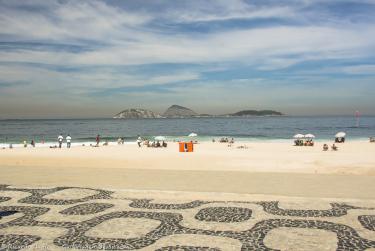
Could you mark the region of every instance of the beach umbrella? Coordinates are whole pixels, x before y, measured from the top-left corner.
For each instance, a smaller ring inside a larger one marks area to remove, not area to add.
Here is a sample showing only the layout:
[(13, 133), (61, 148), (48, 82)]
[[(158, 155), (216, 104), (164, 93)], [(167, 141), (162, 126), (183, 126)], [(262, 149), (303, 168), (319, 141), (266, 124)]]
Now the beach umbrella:
[(295, 140), (296, 139), (300, 139), (305, 138), (305, 135), (301, 134), (298, 134), (294, 135)]
[(312, 134), (307, 134), (306, 133), (305, 138), (309, 138), (312, 139), (316, 137)]
[(162, 136), (157, 136), (153, 138), (157, 141), (165, 141), (166, 139), (166, 137)]
[(346, 133), (344, 132), (339, 132), (334, 136), (337, 138), (344, 138), (346, 135)]
[(187, 136), (190, 137), (196, 137), (199, 136), (195, 133), (191, 133)]

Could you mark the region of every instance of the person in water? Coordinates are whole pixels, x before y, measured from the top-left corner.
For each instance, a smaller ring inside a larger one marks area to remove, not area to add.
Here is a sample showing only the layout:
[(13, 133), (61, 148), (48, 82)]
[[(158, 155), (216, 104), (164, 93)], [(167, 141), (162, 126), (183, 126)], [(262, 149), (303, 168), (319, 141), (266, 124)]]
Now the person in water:
[(99, 133), (96, 137), (96, 146), (99, 146), (100, 141), (100, 137)]

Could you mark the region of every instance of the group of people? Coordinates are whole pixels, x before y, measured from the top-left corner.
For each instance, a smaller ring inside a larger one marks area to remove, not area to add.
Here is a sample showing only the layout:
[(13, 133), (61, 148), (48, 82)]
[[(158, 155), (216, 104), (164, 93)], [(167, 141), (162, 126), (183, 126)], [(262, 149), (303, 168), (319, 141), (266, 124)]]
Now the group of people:
[(139, 135), (136, 141), (138, 146), (138, 147), (142, 147), (142, 145), (144, 145), (148, 147), (156, 147), (154, 148), (163, 147), (167, 147), (167, 143), (164, 141), (157, 140), (155, 141), (143, 140), (142, 139)]
[[(24, 139), (23, 144), (23, 145), (25, 149), (28, 145), (27, 141), (25, 140)], [(34, 146), (36, 145), (34, 140), (31, 140), (30, 144), (32, 147), (36, 147)], [(11, 144), (10, 143), (9, 148), (13, 148), (13, 145)]]
[(296, 139), (294, 142), (296, 147), (297, 146), (314, 146), (314, 141), (312, 139), (308, 139), (304, 141), (305, 140), (299, 139)]
[(345, 138), (343, 137), (336, 137), (335, 139), (335, 143), (344, 143), (345, 142)]
[[(234, 138), (229, 139), (228, 137), (223, 137), (217, 142), (222, 143), (228, 143), (228, 147), (231, 147), (234, 143)], [(213, 138), (212, 141), (214, 143), (216, 142), (215, 138)]]
[[(151, 142), (148, 140), (143, 141), (141, 137), (139, 135), (136, 141), (139, 147), (141, 147), (142, 143), (148, 147), (167, 147), (167, 143), (164, 141), (155, 141)], [(52, 146), (49, 148), (62, 148), (63, 142), (64, 142), (64, 138), (61, 133), (57, 138), (58, 146)], [(95, 144), (90, 144), (90, 146), (95, 147), (99, 147), (100, 144), (102, 140), (100, 135), (98, 134), (95, 139)], [(67, 144), (67, 148), (71, 148), (71, 141), (72, 139), (70, 135), (68, 134), (65, 139), (65, 140)], [(125, 143), (125, 139), (123, 137), (119, 137), (117, 141), (118, 146), (119, 145), (123, 145)], [(107, 146), (110, 144), (109, 143), (106, 139), (103, 144), (103, 146)]]
[(118, 146), (119, 145), (123, 145), (125, 143), (125, 139), (123, 137), (119, 137), (117, 141)]
[(144, 145), (146, 145), (148, 147), (156, 147), (154, 148), (163, 147), (167, 147), (167, 143), (164, 141), (161, 142), (159, 141), (154, 142), (156, 141), (149, 142), (151, 141), (147, 140), (145, 142), (144, 140)]
[[(226, 143), (233, 144), (234, 142), (234, 138), (231, 138), (230, 141), (228, 137), (224, 137), (220, 139), (219, 142), (222, 143)], [(213, 139), (212, 142), (215, 142), (215, 139)]]
[[(333, 151), (337, 151), (338, 149), (338, 148), (334, 143), (331, 147), (331, 148)], [(324, 144), (323, 147), (323, 151), (328, 151), (329, 149), (328, 145), (326, 144)]]
[[(64, 136), (63, 138), (62, 134), (60, 134), (57, 139), (58, 143), (58, 148), (62, 148), (63, 140), (64, 142)], [(71, 147), (71, 143), (72, 139), (70, 135), (68, 133), (67, 136), (65, 138), (67, 146), (67, 148), (70, 148)], [(56, 147), (52, 147), (50, 148), (54, 148)]]

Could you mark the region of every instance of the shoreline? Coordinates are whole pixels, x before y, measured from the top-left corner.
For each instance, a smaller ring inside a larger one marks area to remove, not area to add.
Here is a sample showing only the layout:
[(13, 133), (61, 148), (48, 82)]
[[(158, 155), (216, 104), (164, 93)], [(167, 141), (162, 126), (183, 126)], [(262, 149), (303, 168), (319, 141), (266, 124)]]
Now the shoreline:
[[(255, 138), (250, 139), (248, 138), (234, 138), (236, 143), (246, 144), (259, 143), (285, 143), (294, 144), (294, 139), (275, 139), (267, 138), (263, 139)], [(166, 136), (167, 140), (165, 142), (173, 144), (173, 143), (194, 141), (198, 141), (198, 143), (212, 143), (212, 139), (214, 139), (217, 141), (213, 143), (219, 143), (218, 140), (223, 137), (208, 136), (205, 138), (189, 138), (185, 136), (186, 140), (182, 138), (174, 138)], [(76, 141), (72, 140), (71, 147), (89, 147), (96, 144), (95, 140), (91, 141)], [(36, 142), (35, 148), (44, 148), (48, 148), (52, 146), (58, 146), (58, 141), (47, 141), (43, 143)], [(23, 143), (12, 143), (13, 142), (6, 143), (0, 142), (0, 150), (9, 148), (9, 145), (12, 144), (12, 148), (25, 148)], [(369, 143), (370, 137), (360, 137), (362, 138), (346, 139), (347, 143), (350, 142), (356, 142)], [(334, 143), (334, 137), (327, 139), (319, 138), (314, 140), (314, 142), (319, 143)], [(108, 146), (122, 146), (115, 141), (108, 141)], [(125, 141), (123, 145), (133, 145), (137, 144), (135, 139), (132, 141)], [(34, 148), (30, 145), (30, 141), (27, 141), (27, 148)], [(100, 146), (103, 146), (105, 140), (101, 140)], [(66, 143), (64, 140), (63, 144), (63, 148), (66, 148)], [(233, 137), (227, 137), (230, 139)], [(175, 139), (181, 139), (178, 141)], [(226, 144), (225, 142), (220, 144)]]

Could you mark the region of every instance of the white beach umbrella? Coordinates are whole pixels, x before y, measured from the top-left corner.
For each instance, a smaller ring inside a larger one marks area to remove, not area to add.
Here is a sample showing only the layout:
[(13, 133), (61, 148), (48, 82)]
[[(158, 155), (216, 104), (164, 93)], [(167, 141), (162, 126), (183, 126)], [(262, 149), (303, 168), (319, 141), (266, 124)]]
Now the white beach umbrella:
[(296, 136), (295, 134), (293, 138), (298, 139), (299, 139), (305, 138), (305, 135), (301, 134), (296, 134)]
[(157, 136), (153, 138), (157, 141), (165, 141), (166, 139), (166, 137), (162, 136)]
[(315, 135), (311, 134), (307, 134), (306, 133), (305, 138), (310, 138), (311, 139), (315, 138)]
[(191, 133), (187, 136), (190, 137), (196, 137), (199, 136), (195, 133)]
[(346, 133), (344, 132), (339, 132), (334, 136), (337, 138), (344, 138), (346, 135)]

